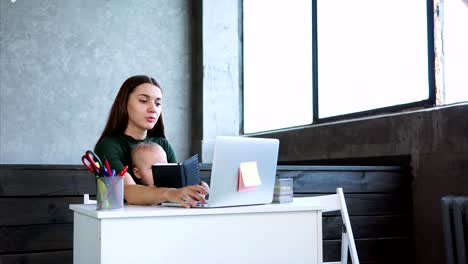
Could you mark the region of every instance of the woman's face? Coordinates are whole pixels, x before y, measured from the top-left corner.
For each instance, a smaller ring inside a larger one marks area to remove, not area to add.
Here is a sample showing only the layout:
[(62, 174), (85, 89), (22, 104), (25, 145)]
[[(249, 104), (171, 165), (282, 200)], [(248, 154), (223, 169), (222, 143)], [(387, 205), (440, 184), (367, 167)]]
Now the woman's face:
[(160, 88), (152, 84), (148, 83), (144, 83), (136, 87), (130, 95), (127, 103), (128, 121), (127, 130), (138, 131), (143, 131), (152, 129), (155, 125), (158, 119), (161, 114), (162, 108), (162, 92)]

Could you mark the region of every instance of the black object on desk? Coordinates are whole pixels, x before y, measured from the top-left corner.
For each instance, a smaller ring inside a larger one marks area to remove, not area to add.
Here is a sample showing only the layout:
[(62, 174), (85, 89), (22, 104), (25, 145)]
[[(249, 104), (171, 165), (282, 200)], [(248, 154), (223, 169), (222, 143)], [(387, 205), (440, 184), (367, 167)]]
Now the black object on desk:
[(152, 166), (153, 177), (155, 186), (160, 187), (175, 188), (179, 188), (192, 185), (196, 185), (200, 184), (200, 172), (198, 154), (197, 154), (182, 162), (178, 163), (156, 164)]

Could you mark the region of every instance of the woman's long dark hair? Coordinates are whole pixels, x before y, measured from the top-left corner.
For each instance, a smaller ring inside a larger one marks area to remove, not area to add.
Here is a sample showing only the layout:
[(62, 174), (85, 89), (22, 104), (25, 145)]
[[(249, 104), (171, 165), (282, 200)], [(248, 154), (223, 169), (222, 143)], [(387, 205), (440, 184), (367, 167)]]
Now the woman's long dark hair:
[[(129, 96), (134, 90), (138, 86), (145, 83), (149, 83), (156, 86), (162, 90), (158, 82), (153, 78), (148, 76), (142, 75), (137, 75), (129, 78), (123, 83), (115, 99), (111, 109), (107, 123), (104, 130), (96, 144), (96, 145), (101, 141), (103, 137), (113, 135), (124, 134), (127, 127), (128, 121), (128, 116), (127, 105)], [(152, 129), (147, 131), (147, 136), (160, 137), (165, 137), (164, 128), (163, 117), (161, 113), (155, 125)]]

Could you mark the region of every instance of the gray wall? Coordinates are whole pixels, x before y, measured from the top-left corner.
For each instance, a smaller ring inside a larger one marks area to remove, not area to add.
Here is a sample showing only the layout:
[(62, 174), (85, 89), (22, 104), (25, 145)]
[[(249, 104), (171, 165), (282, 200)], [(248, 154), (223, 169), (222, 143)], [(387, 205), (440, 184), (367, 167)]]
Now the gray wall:
[(203, 163), (212, 163), (215, 137), (219, 135), (226, 136), (235, 136), (239, 135), (240, 126), (241, 90), (239, 83), (240, 79), (240, 66), (241, 57), (240, 48), (241, 44), (240, 39), (240, 1), (236, 0), (205, 0), (202, 7), (203, 13), (202, 26), (203, 30), (202, 37), (203, 49), (202, 47), (203, 86), (203, 93), (202, 97), (203, 111), (201, 153)]
[(131, 75), (144, 74), (155, 76), (163, 86), (166, 133), (180, 159), (187, 157), (190, 151), (191, 89), (191, 31), (190, 22), (191, 12), (190, 1), (176, 0), (166, 0), (98, 1), (94, 0), (72, 1), (51, 0), (47, 1), (20, 0), (13, 3), (9, 0), (0, 0), (0, 164), (79, 164), (84, 151), (93, 147), (105, 124), (112, 103), (122, 82)]

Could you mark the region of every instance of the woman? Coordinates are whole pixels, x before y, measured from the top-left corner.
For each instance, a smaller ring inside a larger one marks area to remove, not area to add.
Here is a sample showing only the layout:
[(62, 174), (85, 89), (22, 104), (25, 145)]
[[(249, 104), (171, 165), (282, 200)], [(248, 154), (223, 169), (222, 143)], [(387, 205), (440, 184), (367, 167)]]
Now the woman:
[(108, 160), (112, 168), (119, 172), (125, 165), (129, 165), (129, 170), (124, 176), (124, 196), (129, 204), (156, 204), (167, 201), (176, 202), (185, 207), (190, 207), (199, 202), (206, 202), (204, 197), (208, 192), (208, 187), (205, 182), (202, 186), (188, 186), (180, 189), (151, 187), (142, 185), (139, 179), (130, 174), (132, 170), (131, 151), (132, 147), (139, 143), (146, 142), (154, 142), (161, 146), (166, 153), (168, 163), (176, 162), (176, 156), (164, 133), (164, 127), (162, 113), (162, 103), (163, 97), (161, 87), (155, 79), (147, 76), (134, 76), (127, 79), (122, 85), (113, 103), (107, 123), (104, 130), (95, 147), (96, 154), (102, 158)]

